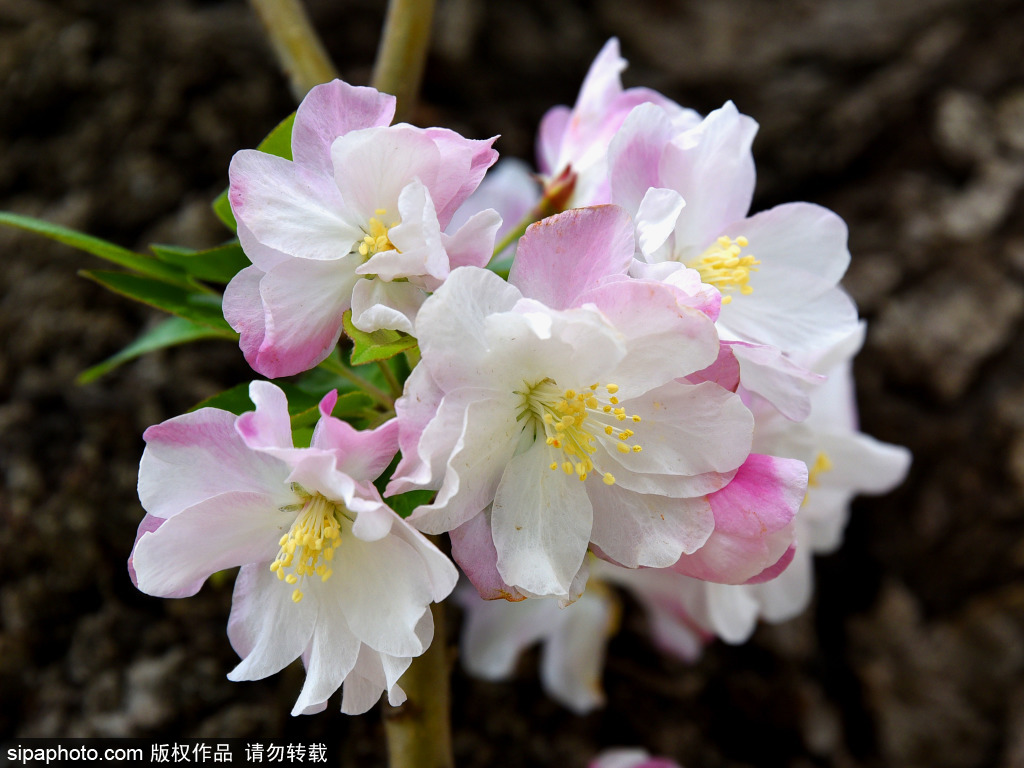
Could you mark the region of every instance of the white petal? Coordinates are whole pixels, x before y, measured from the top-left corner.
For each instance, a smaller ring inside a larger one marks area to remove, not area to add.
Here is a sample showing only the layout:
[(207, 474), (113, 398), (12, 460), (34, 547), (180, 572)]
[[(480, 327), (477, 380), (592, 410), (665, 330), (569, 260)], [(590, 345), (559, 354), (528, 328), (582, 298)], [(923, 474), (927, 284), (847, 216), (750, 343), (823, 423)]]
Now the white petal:
[(364, 643), (376, 651), (398, 656), (417, 656), (425, 649), (414, 630), (431, 600), (430, 583), (422, 561), (411, 546), (396, 536), (389, 536), (377, 541), (365, 542), (353, 536), (343, 537), (332, 562), (334, 572), (328, 581), (316, 586), (341, 590), (341, 608), (352, 632)]
[(683, 553), (690, 554), (704, 544), (714, 528), (714, 517), (709, 503), (705, 497), (681, 499), (635, 493), (614, 485), (597, 487), (601, 480), (596, 478), (589, 494), (594, 507), (594, 523), (591, 539), (609, 558), (627, 567), (667, 567), (675, 563)]
[(535, 446), (511, 460), (496, 493), (491, 515), (494, 541), (498, 556), (497, 568), (505, 582), (538, 595), (565, 595), (581, 565), (588, 545), (592, 526), (592, 508), (583, 483), (549, 467), (551, 460), (546, 446), (540, 441)]
[(276, 673), (296, 659), (309, 645), (318, 611), (315, 601), (303, 601), (296, 604), (291, 600), (292, 587), (278, 580), (265, 563), (243, 566), (236, 579), (231, 612), (228, 623), (228, 635), (232, 645), (244, 660), (227, 675), (230, 680), (236, 681), (260, 679)]
[(263, 563), (267, 568), (277, 552), (277, 541), (294, 519), (294, 515), (281, 512), (272, 500), (261, 494), (238, 492), (230, 492), (213, 497), (197, 504), (168, 519), (158, 530), (143, 534), (135, 548), (133, 558), (138, 587), (144, 593), (160, 596), (184, 596), (196, 593), (207, 577), (217, 571), (249, 563)]
[(635, 218), (638, 244), (641, 253), (651, 262), (656, 261), (651, 257), (665, 243), (674, 230), (679, 216), (685, 205), (683, 198), (674, 190), (651, 188), (644, 195)]
[(325, 590), (319, 594), (319, 608), (306, 669), (306, 680), (292, 711), (293, 715), (304, 712), (311, 708), (322, 704), (338, 690), (355, 665), (360, 647), (359, 641), (349, 630), (337, 599), (339, 591)]

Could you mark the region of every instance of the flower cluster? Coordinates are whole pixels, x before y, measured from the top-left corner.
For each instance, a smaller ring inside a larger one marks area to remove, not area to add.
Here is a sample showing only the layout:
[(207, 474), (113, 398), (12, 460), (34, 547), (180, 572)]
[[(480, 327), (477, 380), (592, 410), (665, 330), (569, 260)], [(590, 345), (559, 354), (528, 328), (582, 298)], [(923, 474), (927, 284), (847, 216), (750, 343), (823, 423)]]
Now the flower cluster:
[[(633, 591), (651, 610), (655, 636), (666, 648), (695, 650), (708, 635), (740, 640), (757, 619), (789, 616), (807, 601), (810, 553), (836, 545), (850, 496), (893, 486), (907, 469), (905, 451), (873, 441), (855, 430), (848, 368), (862, 331), (853, 302), (837, 285), (848, 264), (845, 224), (832, 211), (801, 202), (749, 215), (755, 179), (751, 145), (757, 125), (730, 103), (704, 117), (646, 89), (622, 89), (616, 40), (599, 54), (573, 108), (557, 107), (543, 119), (538, 138), (539, 174), (497, 160), (492, 141), (468, 140), (446, 129), (392, 125), (393, 97), (337, 81), (313, 89), (296, 112), (288, 159), (255, 150), (239, 152), (231, 164), (229, 201), (250, 263), (227, 285), (223, 309), (252, 368), (270, 379), (318, 369), (299, 389), (362, 389), (375, 399), (372, 409), (348, 410), (358, 392), (324, 394), (307, 447), (296, 447), (303, 416), (270, 382), (253, 382), (249, 413), (205, 408), (150, 428), (140, 471), (139, 494), (147, 511), (129, 564), (139, 589), (160, 596), (192, 595), (212, 572), (240, 564), (228, 632), (242, 659), (231, 679), (262, 678), (301, 656), (308, 673), (295, 713), (315, 711), (342, 685), (344, 712), (364, 712), (385, 690), (393, 704), (404, 698), (397, 679), (432, 640), (431, 602), (444, 599), (455, 587), (455, 567), (423, 534), (449, 534), (452, 555), (484, 601), (467, 599), (466, 660), (480, 674), (506, 675), (522, 646), (545, 639), (544, 682), (576, 710), (597, 704), (603, 642), (614, 625), (613, 584)], [(383, 379), (350, 368), (334, 354), (344, 329)]]

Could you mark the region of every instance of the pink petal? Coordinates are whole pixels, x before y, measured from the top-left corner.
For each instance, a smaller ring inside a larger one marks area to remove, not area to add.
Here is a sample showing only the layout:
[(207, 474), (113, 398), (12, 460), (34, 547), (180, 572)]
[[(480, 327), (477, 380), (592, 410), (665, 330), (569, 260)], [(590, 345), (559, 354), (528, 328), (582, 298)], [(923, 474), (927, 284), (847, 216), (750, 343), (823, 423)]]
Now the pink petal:
[(740, 366), (734, 354), (732, 345), (727, 342), (721, 342), (718, 358), (709, 366), (686, 377), (687, 382), (696, 384), (706, 381), (714, 383), (728, 391), (735, 392), (740, 382)]
[(236, 430), (250, 448), (293, 448), (291, 424), (286, 396), (280, 388), (268, 382), (255, 381), (250, 384), (249, 393), (250, 398), (255, 404), (257, 410), (240, 415), (236, 423)]
[(329, 355), (340, 338), (343, 312), (350, 307), (352, 287), (359, 278), (351, 271), (359, 259), (357, 254), (333, 261), (318, 261), (303, 259), (292, 259), (272, 269), (261, 281), (260, 290), (266, 313), (266, 333), (253, 368), (271, 378), (296, 374), (314, 367)]
[(240, 270), (226, 286), (223, 299), (223, 313), (226, 320), (240, 335), (240, 347), (247, 362), (255, 369), (259, 359), (259, 351), (265, 339), (265, 311), (260, 293), (260, 283), (265, 273), (255, 265)]
[(395, 97), (368, 87), (354, 86), (339, 80), (313, 87), (305, 97), (297, 110), (291, 138), (293, 158), (296, 162), (306, 163), (316, 167), (326, 173), (331, 174), (331, 160), (330, 149), (335, 139), (354, 130), (372, 127), (389, 125), (394, 116), (395, 106)]
[(566, 106), (556, 106), (545, 113), (541, 120), (538, 131), (536, 150), (538, 168), (542, 174), (549, 176), (562, 169), (558, 167), (568, 124), (572, 116), (571, 110)]
[(503, 580), (497, 570), (497, 554), (491, 533), (490, 522), (490, 510), (484, 510), (473, 518), (450, 532), (452, 555), (483, 599), (490, 600), (503, 599), (510, 602), (524, 601), (527, 597)]
[(288, 255), (311, 259), (335, 259), (348, 253), (363, 234), (346, 205), (333, 179), (307, 166), (254, 150), (242, 150), (233, 157), (229, 170), (230, 184), (229, 200), (236, 218), (242, 221), (260, 243)]
[(609, 147), (609, 170), (611, 182), (612, 203), (623, 206), (634, 217), (639, 211), (642, 201), (650, 189), (662, 187), (659, 171), (661, 157), (668, 143), (676, 132), (664, 110), (656, 104), (645, 104), (636, 107), (627, 117)]
[(498, 137), (485, 140), (469, 140), (450, 130), (441, 128), (427, 128), (425, 134), (434, 141), (440, 153), (440, 165), (436, 182), (430, 188), (442, 229), (446, 228), (454, 213), (478, 187), (486, 172), (497, 161), (498, 153), (491, 147)]
[(696, 578), (728, 584), (743, 583), (779, 562), (786, 554), (793, 540), (793, 520), (806, 492), (807, 468), (803, 461), (751, 454), (729, 485), (709, 497), (715, 516), (715, 529), (705, 546), (692, 555), (684, 555), (671, 570)]
[(311, 446), (334, 452), (337, 458), (337, 469), (360, 482), (372, 482), (386, 469), (398, 451), (399, 421), (392, 419), (372, 430), (357, 430), (349, 423), (331, 416), (323, 402), (321, 408), (321, 418), (315, 429)]
[(235, 431), (236, 415), (214, 408), (204, 408), (149, 427), (143, 436), (147, 443), (140, 465), (138, 489), (143, 506), (150, 514), (163, 518), (169, 518), (194, 505), (219, 494), (238, 491), (262, 493), (272, 498), (274, 506), (285, 505), (290, 497), (283, 482), (288, 472), (287, 466), (274, 457), (251, 450)]
[(576, 306), (576, 300), (584, 291), (597, 286), (608, 276), (625, 274), (630, 266), (634, 249), (633, 227), (625, 210), (615, 206), (600, 206), (591, 208), (573, 209), (530, 225), (519, 244), (516, 258), (509, 276), (509, 282), (520, 290), (525, 297), (535, 299), (554, 309), (564, 309)]

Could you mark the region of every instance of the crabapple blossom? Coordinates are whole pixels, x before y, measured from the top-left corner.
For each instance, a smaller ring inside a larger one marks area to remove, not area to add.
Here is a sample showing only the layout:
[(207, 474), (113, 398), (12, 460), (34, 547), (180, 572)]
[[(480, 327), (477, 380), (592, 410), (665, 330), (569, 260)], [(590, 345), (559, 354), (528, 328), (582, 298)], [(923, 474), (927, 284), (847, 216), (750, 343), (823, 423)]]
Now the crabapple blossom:
[(722, 292), (722, 308), (716, 323), (722, 338), (772, 346), (786, 353), (820, 353), (851, 333), (857, 324), (857, 312), (850, 298), (837, 285), (849, 262), (846, 225), (834, 212), (810, 203), (788, 203), (748, 217), (756, 178), (750, 147), (758, 125), (729, 102), (695, 126), (680, 132), (670, 113), (654, 103), (637, 106), (625, 120), (609, 147), (611, 201), (627, 209), (636, 224), (638, 260), (648, 265), (668, 263), (697, 271), (702, 281)]
[(428, 604), (446, 597), (456, 585), (456, 568), (426, 538), (385, 505), (372, 482), (389, 464), (397, 449), (397, 424), (394, 419), (371, 431), (360, 431), (330, 415), (338, 395), (331, 391), (320, 403), (320, 417), (309, 448), (294, 448), (285, 394), (269, 382), (253, 382), (249, 388), (256, 410), (239, 416), (214, 408), (203, 408), (149, 428), (139, 474), (139, 495), (148, 514), (142, 522), (128, 567), (140, 591), (163, 597), (192, 596), (212, 573), (239, 565), (228, 628), (229, 640), (243, 660), (228, 676), (232, 681), (266, 678), (301, 656), (307, 677), (292, 714), (319, 712), (337, 689), (343, 686), (342, 711), (364, 713), (386, 690), (393, 705), (405, 700), (397, 680), (430, 643), (434, 629)]
[(693, 110), (684, 108), (656, 91), (641, 87), (622, 89), (621, 74), (628, 64), (620, 55), (618, 39), (610, 38), (592, 64), (584, 80), (573, 108), (562, 106), (551, 108), (542, 119), (537, 136), (537, 163), (541, 174), (548, 184), (570, 176), (573, 190), (566, 207), (580, 207), (611, 202), (608, 178), (608, 151), (609, 143), (633, 108), (640, 104), (651, 103), (661, 107), (679, 130), (698, 124), (701, 116)]
[[(554, 595), (571, 602), (582, 590), (581, 569), (588, 546), (626, 567), (670, 565), (704, 547), (717, 524), (725, 531), (751, 513), (742, 502), (721, 505), (723, 519), (718, 521), (709, 495), (726, 487), (748, 459), (749, 414), (735, 395), (710, 382), (691, 384), (683, 379), (716, 360), (718, 345), (711, 318), (702, 310), (704, 300), (657, 281), (630, 280), (625, 274), (632, 257), (632, 229), (622, 209), (602, 207), (567, 212), (532, 226), (522, 240), (509, 284), (485, 270), (460, 269), (423, 305), (419, 320), (421, 359), (397, 404), (403, 456), (387, 493), (430, 487), (439, 491), (434, 501), (415, 510), (409, 520), (426, 532), (453, 531), (453, 552), (476, 585), (489, 584), (486, 596), (519, 599), (531, 595)], [(777, 561), (790, 545), (783, 539), (754, 543), (752, 560), (713, 555), (703, 560), (706, 575), (725, 581), (746, 581)], [(761, 489), (784, 507), (795, 493), (803, 495), (804, 472), (781, 462), (773, 486)]]
[(288, 376), (313, 367), (327, 356), (340, 338), (343, 312), (351, 308), (353, 325), (366, 332), (385, 328), (414, 333), (415, 316), (427, 293), (436, 289), (456, 265), (485, 265), (491, 256), (500, 217), (493, 211), (481, 211), (452, 233), (445, 231), (454, 212), (471, 194), (498, 155), (491, 147), (494, 139), (474, 142), (446, 129), (389, 124), (394, 112), (394, 97), (337, 80), (311, 89), (297, 111), (292, 136), (292, 161), (252, 149), (238, 152), (231, 162), (229, 200), (236, 219), (241, 244), (252, 265), (237, 274), (225, 290), (224, 317), (241, 335), (241, 347), (252, 368), (270, 377)]
[(656, 636), (679, 656), (695, 658), (702, 643), (715, 636), (732, 643), (743, 643), (753, 631), (759, 618), (773, 623), (791, 619), (807, 608), (813, 589), (813, 554), (829, 554), (840, 545), (852, 498), (860, 494), (884, 494), (896, 487), (905, 477), (912, 459), (905, 447), (884, 443), (858, 430), (851, 361), (863, 337), (857, 331), (811, 367), (828, 374), (826, 382), (812, 394), (812, 410), (805, 422), (795, 423), (758, 398), (747, 398), (755, 416), (754, 449), (804, 461), (809, 471), (808, 490), (795, 520), (797, 548), (789, 565), (772, 580), (742, 585), (715, 584), (652, 570), (641, 573), (603, 567), (599, 577), (629, 589), (647, 608)]

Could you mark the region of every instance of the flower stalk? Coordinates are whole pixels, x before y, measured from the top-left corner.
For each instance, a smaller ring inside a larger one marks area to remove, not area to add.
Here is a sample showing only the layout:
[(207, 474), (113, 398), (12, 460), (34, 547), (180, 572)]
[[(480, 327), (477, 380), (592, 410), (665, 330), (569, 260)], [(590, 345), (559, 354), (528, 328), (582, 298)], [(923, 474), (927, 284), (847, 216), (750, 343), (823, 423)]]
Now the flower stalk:
[(434, 623), (434, 641), (424, 654), (414, 659), (399, 684), (408, 696), (407, 702), (398, 707), (385, 705), (384, 721), (390, 768), (454, 768), (451, 739), (450, 704), (450, 664), (447, 645), (445, 641), (444, 604), (434, 603), (431, 607)]

